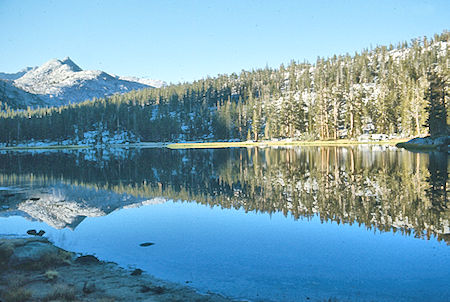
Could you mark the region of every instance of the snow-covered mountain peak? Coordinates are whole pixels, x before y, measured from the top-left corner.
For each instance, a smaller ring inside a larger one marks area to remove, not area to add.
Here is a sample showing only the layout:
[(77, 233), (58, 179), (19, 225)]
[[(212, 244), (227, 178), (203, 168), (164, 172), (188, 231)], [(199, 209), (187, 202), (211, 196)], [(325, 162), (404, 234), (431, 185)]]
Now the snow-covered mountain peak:
[(53, 59), (36, 68), (31, 69), (22, 76), (14, 80), (13, 85), (29, 93), (35, 94), (44, 100), (43, 105), (53, 105), (57, 106), (67, 104), (70, 102), (75, 103), (94, 98), (100, 98), (117, 93), (122, 93), (145, 88), (149, 88), (162, 85), (162, 81), (155, 81), (156, 85), (152, 85), (148, 82), (133, 78), (123, 78), (111, 75), (105, 72), (97, 70), (83, 70), (68, 57), (61, 59)]
[(68, 57), (67, 57), (62, 60), (57, 59), (53, 59), (34, 69), (29, 71), (19, 78), (14, 81), (14, 83), (17, 87), (21, 88), (30, 93), (47, 94), (47, 88), (45, 84), (56, 86), (66, 79), (73, 77), (78, 77), (77, 73), (83, 72), (81, 68), (77, 65)]
[(67, 56), (60, 61), (61, 63), (62, 64), (69, 67), (71, 70), (75, 72), (82, 71), (82, 69), (76, 64)]
[(53, 59), (45, 63), (39, 67), (32, 71), (36, 74), (45, 72), (49, 73), (50, 72), (54, 72), (59, 70), (75, 72), (79, 72), (83, 70), (77, 65), (68, 57), (67, 57), (62, 60), (57, 59)]
[(157, 88), (160, 88), (167, 85), (167, 83), (163, 81), (159, 80), (152, 79), (146, 78), (142, 78), (127, 76), (116, 76), (118, 79), (127, 81), (136, 82), (147, 85)]

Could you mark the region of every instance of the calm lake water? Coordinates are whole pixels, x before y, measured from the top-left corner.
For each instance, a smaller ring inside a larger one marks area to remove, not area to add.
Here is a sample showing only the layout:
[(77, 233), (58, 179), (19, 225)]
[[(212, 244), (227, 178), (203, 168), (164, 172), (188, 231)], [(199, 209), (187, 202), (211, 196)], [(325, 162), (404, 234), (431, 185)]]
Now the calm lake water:
[[(350, 147), (319, 147), (194, 150), (145, 149), (137, 150), (92, 150), (41, 152), (5, 152), (0, 155), (0, 234), (25, 234), (28, 229), (45, 230), (48, 238), (64, 249), (96, 255), (101, 259), (116, 262), (125, 267), (138, 267), (157, 277), (185, 284), (202, 292), (213, 291), (232, 297), (257, 301), (298, 301), (335, 299), (342, 301), (450, 301), (450, 212), (448, 200), (448, 179), (449, 161), (445, 153), (418, 154), (394, 148), (375, 146)], [(155, 243), (147, 248), (139, 245), (145, 242)]]

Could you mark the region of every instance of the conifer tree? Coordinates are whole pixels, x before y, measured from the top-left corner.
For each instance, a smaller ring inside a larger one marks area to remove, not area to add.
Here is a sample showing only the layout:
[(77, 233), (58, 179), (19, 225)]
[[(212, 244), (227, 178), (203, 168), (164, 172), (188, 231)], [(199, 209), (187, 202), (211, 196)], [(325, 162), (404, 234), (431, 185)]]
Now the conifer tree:
[(442, 72), (440, 72), (437, 68), (433, 68), (432, 70), (428, 72), (428, 77), (429, 87), (426, 93), (425, 97), (428, 102), (427, 110), (429, 115), (427, 119), (426, 124), (428, 126), (430, 135), (432, 136), (447, 135), (447, 121), (448, 119), (447, 110), (449, 94), (449, 77)]

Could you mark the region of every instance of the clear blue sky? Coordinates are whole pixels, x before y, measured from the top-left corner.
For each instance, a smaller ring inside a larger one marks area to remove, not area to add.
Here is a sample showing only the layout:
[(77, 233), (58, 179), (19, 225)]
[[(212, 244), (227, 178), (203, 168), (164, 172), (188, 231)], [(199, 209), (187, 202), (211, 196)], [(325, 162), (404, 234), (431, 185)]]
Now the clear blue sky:
[(374, 46), (400, 42), (424, 35), (429, 36), (450, 28), (450, 0), (417, 1), (413, 0), (295, 1), (247, 1), (243, 0), (205, 1), (143, 1), (134, 0), (112, 1), (76, 0), (32, 1), (0, 0), (0, 72), (15, 72), (26, 66), (38, 66), (50, 59), (70, 56), (82, 69), (98, 69), (125, 76), (149, 77), (170, 82), (189, 81), (219, 74), (237, 72), (266, 66), (276, 67), (291, 60), (313, 62), (319, 56), (350, 53)]

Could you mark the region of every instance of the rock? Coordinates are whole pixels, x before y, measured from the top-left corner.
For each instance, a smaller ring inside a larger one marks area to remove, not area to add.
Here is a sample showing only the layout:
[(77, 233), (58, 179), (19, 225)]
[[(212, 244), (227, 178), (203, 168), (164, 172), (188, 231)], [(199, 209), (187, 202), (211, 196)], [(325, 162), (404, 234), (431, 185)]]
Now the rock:
[(14, 252), (10, 257), (10, 261), (14, 266), (36, 262), (36, 263), (40, 261), (45, 257), (47, 257), (50, 255), (58, 255), (59, 249), (48, 242), (40, 241), (28, 241), (23, 245), (15, 247)]
[(143, 272), (144, 271), (140, 269), (136, 269), (130, 274), (133, 276), (140, 276)]
[(29, 199), (32, 201), (37, 201), (41, 199), (38, 197), (33, 197)]
[(83, 255), (85, 256), (81, 256), (75, 259), (75, 262), (81, 264), (95, 264), (100, 262), (98, 258), (92, 255)]
[(422, 150), (429, 151), (435, 150), (443, 152), (447, 152), (450, 141), (450, 136), (445, 136), (433, 137), (427, 136), (429, 137), (422, 137), (414, 138), (406, 142), (396, 144), (397, 147), (402, 148), (409, 149), (414, 151), (418, 151)]
[(153, 293), (160, 295), (158, 294), (162, 294), (166, 292), (166, 288), (165, 288), (161, 286), (156, 286), (151, 289), (151, 291), (155, 292)]
[(142, 285), (140, 291), (142, 293), (152, 292), (153, 293), (159, 295), (165, 293), (167, 289), (165, 287), (157, 286), (153, 286), (151, 287), (146, 285)]
[(146, 243), (141, 243), (140, 246), (143, 247), (147, 247), (155, 244), (156, 243), (148, 242), (144, 242)]
[(86, 282), (88, 281), (84, 282), (83, 291), (85, 294), (89, 294), (95, 292), (96, 290), (96, 288), (95, 283), (91, 282)]
[(34, 230), (29, 230), (28, 229), (27, 234), (35, 236), (42, 236), (46, 233), (45, 232), (44, 230), (40, 230), (38, 233), (37, 231), (33, 229)]

